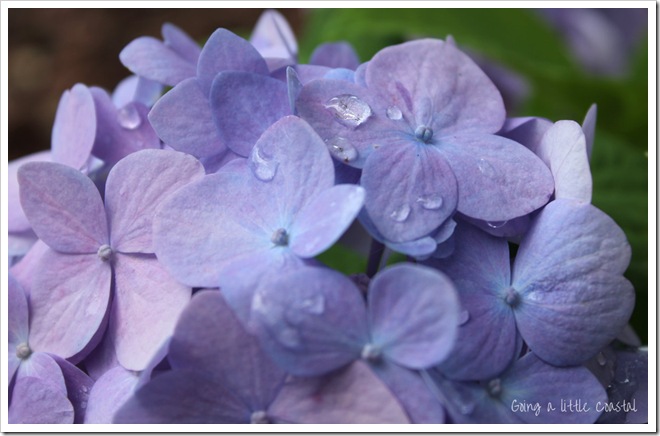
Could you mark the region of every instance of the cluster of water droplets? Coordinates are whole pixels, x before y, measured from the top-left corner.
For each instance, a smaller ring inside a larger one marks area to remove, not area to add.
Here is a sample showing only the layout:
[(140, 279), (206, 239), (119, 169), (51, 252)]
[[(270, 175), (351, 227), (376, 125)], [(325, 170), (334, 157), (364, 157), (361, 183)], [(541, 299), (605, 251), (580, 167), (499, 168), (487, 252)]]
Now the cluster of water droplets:
[[(444, 203), (444, 197), (436, 192), (431, 194), (426, 194), (418, 196), (415, 203), (425, 210), (434, 211), (440, 209)], [(404, 203), (394, 208), (390, 213), (390, 218), (395, 221), (401, 223), (406, 221), (412, 213), (412, 209), (411, 205)]]
[(255, 177), (262, 181), (267, 182), (272, 180), (276, 175), (279, 164), (276, 160), (266, 155), (259, 147), (255, 146), (252, 151), (248, 164)]
[(325, 108), (331, 111), (339, 122), (346, 126), (354, 129), (366, 122), (373, 113), (371, 107), (365, 102), (356, 96), (349, 94), (342, 94), (328, 100), (325, 105)]

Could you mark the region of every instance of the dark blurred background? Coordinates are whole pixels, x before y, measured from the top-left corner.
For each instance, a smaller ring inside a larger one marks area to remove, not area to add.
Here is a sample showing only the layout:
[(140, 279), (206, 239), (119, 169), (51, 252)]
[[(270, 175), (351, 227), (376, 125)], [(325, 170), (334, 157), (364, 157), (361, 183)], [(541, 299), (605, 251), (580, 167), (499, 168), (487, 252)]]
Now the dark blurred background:
[[(9, 85), (8, 102), (9, 160), (49, 147), (52, 124), (60, 95), (76, 83), (98, 86), (111, 90), (130, 73), (119, 61), (119, 52), (133, 39), (146, 35), (161, 38), (160, 30), (163, 23), (168, 22), (175, 24), (201, 43), (218, 27), (225, 27), (247, 38), (263, 9), (9, 9), (8, 69)], [(286, 17), (296, 33), (300, 29), (301, 9), (282, 9), (281, 13)]]

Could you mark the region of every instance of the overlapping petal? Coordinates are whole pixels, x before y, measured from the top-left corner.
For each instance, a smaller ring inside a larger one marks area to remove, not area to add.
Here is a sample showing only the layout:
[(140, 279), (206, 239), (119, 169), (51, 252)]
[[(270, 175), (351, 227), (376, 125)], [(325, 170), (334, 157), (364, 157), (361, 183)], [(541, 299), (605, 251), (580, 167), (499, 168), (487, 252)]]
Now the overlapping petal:
[(53, 249), (68, 253), (96, 253), (100, 246), (108, 243), (108, 229), (102, 201), (96, 186), (89, 178), (78, 171), (65, 165), (48, 162), (34, 162), (23, 165), (18, 172), (21, 204), (36, 234)]
[(123, 65), (127, 67), (133, 73), (169, 86), (174, 86), (185, 79), (196, 76), (196, 65), (192, 62), (179, 54), (176, 50), (157, 39), (152, 37), (141, 37), (132, 41), (120, 52), (119, 57)]
[(340, 367), (358, 358), (363, 347), (369, 340), (365, 309), (361, 294), (352, 281), (339, 273), (323, 268), (304, 268), (286, 275), (282, 275), (271, 281), (261, 283), (253, 298), (251, 323), (265, 348), (276, 362), (292, 374), (302, 376), (310, 376), (321, 375)]
[(73, 88), (64, 92), (59, 102), (52, 130), (51, 145), (51, 152), (53, 161), (65, 164), (79, 170), (84, 168), (90, 156), (96, 135), (97, 129), (96, 111), (93, 98), (89, 88), (81, 84), (76, 84)]
[[(370, 283), (368, 297), (368, 311), (372, 344), (382, 348), (383, 354), (389, 359), (407, 368), (422, 369), (439, 364), (452, 350), (457, 332), (459, 308), (458, 298), (454, 286), (446, 276), (428, 267), (400, 264), (388, 268), (380, 272)], [(415, 314), (411, 320), (410, 314)]]
[(152, 234), (152, 223), (156, 209), (166, 196), (189, 183), (204, 176), (204, 170), (200, 162), (192, 156), (179, 152), (164, 150), (144, 150), (132, 154), (115, 165), (108, 175), (105, 191), (105, 205), (111, 229), (111, 244), (114, 250), (125, 253), (153, 253)]
[(127, 401), (137, 384), (138, 378), (135, 372), (124, 369), (123, 367), (118, 366), (104, 373), (96, 382), (90, 391), (87, 410), (85, 416), (84, 423), (89, 424), (108, 424), (112, 423), (115, 412)]
[(14, 387), (12, 404), (10, 404), (8, 414), (8, 422), (15, 424), (21, 423), (38, 424), (71, 424), (74, 420), (74, 410), (72, 405), (67, 398), (66, 392), (62, 392), (52, 385), (39, 378), (38, 377), (24, 377), (17, 381)]

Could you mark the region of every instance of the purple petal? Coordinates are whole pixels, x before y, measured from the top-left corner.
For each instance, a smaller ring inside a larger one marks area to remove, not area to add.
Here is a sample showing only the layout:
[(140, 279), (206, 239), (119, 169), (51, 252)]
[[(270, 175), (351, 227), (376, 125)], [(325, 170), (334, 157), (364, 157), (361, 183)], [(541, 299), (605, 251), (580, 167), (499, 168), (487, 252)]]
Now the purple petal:
[(366, 83), (369, 88), (375, 90), (385, 103), (398, 106), (410, 124), (427, 125), (435, 131), (447, 135), (466, 130), (487, 133), (493, 133), (499, 130), (505, 120), (505, 110), (500, 93), (483, 71), (467, 56), (452, 45), (439, 40), (423, 39), (389, 47), (378, 52), (370, 61), (366, 71)]
[(96, 135), (97, 128), (96, 117), (96, 112), (92, 95), (87, 87), (81, 84), (76, 84), (71, 90), (65, 91), (59, 102), (53, 126), (51, 142), (52, 156), (53, 161), (70, 166), (78, 170), (82, 170), (88, 161)]
[(75, 415), (74, 424), (83, 423), (85, 418), (88, 402), (89, 394), (94, 382), (86, 373), (74, 365), (58, 356), (51, 356), (60, 368), (63, 376), (66, 387), (67, 396), (74, 408)]
[(42, 424), (72, 424), (74, 421), (74, 410), (66, 395), (54, 386), (38, 378), (27, 376), (19, 379), (14, 386), (12, 398), (12, 402), (9, 407), (8, 416), (8, 422), (14, 424), (19, 423)]
[(397, 243), (389, 241), (380, 233), (364, 208), (363, 208), (358, 216), (359, 221), (371, 237), (383, 243), (389, 248), (397, 252), (405, 254), (410, 256), (423, 258), (433, 253), (437, 247), (437, 243), (432, 237), (428, 236), (410, 241), (408, 241)]
[(27, 344), (29, 331), (28, 305), (26, 296), (22, 287), (16, 280), (11, 273), (8, 276), (8, 307), (7, 311), (8, 315), (8, 347), (7, 355), (9, 360), (7, 381), (11, 381), (22, 360), (17, 355), (17, 347), (21, 344)]
[(402, 143), (397, 145), (388, 145), (380, 148), (371, 155), (364, 166), (361, 183), (367, 192), (365, 208), (376, 226), (385, 238), (393, 242), (402, 242), (425, 237), (438, 227), (455, 211), (459, 192), (452, 170), (443, 156), (433, 147), (419, 146), (408, 143)]
[(111, 229), (111, 244), (114, 250), (125, 253), (153, 253), (152, 234), (152, 221), (157, 208), (166, 196), (189, 183), (204, 176), (204, 170), (200, 162), (192, 156), (179, 152), (163, 150), (144, 150), (130, 155), (123, 159), (112, 168), (106, 181), (105, 200), (107, 213)]
[(546, 164), (551, 170), (555, 183), (555, 198), (570, 198), (590, 203), (592, 192), (592, 181), (585, 136), (580, 125), (573, 121), (557, 121), (544, 135), (536, 153)]
[[(409, 128), (403, 117), (398, 120), (390, 120), (386, 115), (388, 107), (370, 90), (358, 85), (341, 80), (320, 79), (312, 81), (304, 86), (296, 102), (296, 107), (301, 118), (308, 122), (325, 142), (330, 151), (343, 161), (357, 168), (362, 168), (367, 158), (376, 148), (391, 144), (401, 144), (402, 139), (400, 131)], [(353, 103), (354, 107), (344, 113), (333, 109), (333, 99), (347, 100)]]
[(147, 107), (151, 107), (160, 96), (163, 90), (163, 86), (159, 83), (139, 76), (131, 75), (120, 82), (115, 88), (112, 94), (112, 100), (115, 107), (119, 108), (123, 107), (132, 102), (137, 102), (141, 103)]
[(18, 170), (23, 164), (30, 162), (48, 162), (52, 161), (52, 153), (49, 151), (44, 151), (31, 154), (9, 162), (7, 170), (8, 178), (8, 198), (7, 202), (8, 224), (8, 232), (22, 232), (31, 229), (30, 223), (24, 213), (20, 201), (19, 191)]
[(242, 156), (248, 156), (252, 148), (264, 131), (282, 117), (291, 114), (288, 98), (287, 85), (281, 81), (262, 75), (246, 72), (221, 72), (214, 78), (209, 97), (213, 117), (220, 141), (236, 153)]
[(225, 29), (217, 29), (209, 38), (202, 49), (197, 66), (197, 75), (203, 95), (208, 96), (210, 92), (213, 80), (218, 73), (224, 71), (244, 71), (268, 76), (269, 71), (265, 61), (256, 49), (246, 40)]
[(195, 296), (182, 314), (170, 343), (170, 353), (168, 359), (175, 370), (193, 369), (224, 379), (223, 385), (235, 393), (254, 410), (265, 410), (277, 393), (286, 374), (271, 361), (261, 348), (256, 338), (246, 331), (225, 302), (220, 293), (216, 291), (200, 291)]
[(129, 256), (116, 254), (114, 267), (115, 271), (115, 297), (112, 304), (109, 327), (109, 331), (113, 339), (118, 360), (125, 368), (138, 371), (143, 369), (164, 341), (172, 334), (179, 315), (190, 299), (192, 289), (176, 281), (164, 270), (155, 257)]
[[(515, 399), (520, 404), (522, 400), (533, 405), (537, 403), (542, 405), (540, 412), (537, 416), (535, 411), (513, 411), (518, 418), (529, 424), (540, 423), (594, 423), (601, 412), (595, 407), (597, 403), (604, 405), (607, 401), (607, 396), (604, 389), (595, 377), (585, 367), (557, 368), (549, 365), (540, 360), (533, 353), (529, 353), (516, 362), (510, 370), (501, 378), (502, 388), (502, 404), (510, 406)], [(561, 409), (562, 400), (567, 403), (568, 399), (588, 406), (589, 410)], [(547, 407), (549, 402), (557, 409), (549, 412)]]
[(468, 224), (462, 222), (457, 225), (454, 235), (457, 243), (453, 254), (445, 259), (428, 261), (428, 263), (446, 274), (455, 283), (460, 300), (458, 337), (453, 351), (440, 366), (442, 373), (453, 379), (470, 380), (479, 380), (493, 376), (503, 371), (514, 358), (517, 336), (513, 312), (500, 295), (510, 286), (510, 273), (509, 250), (506, 240), (493, 237)]
[(295, 103), (302, 89), (303, 85), (295, 69), (295, 68), (287, 66), (286, 71), (287, 94), (289, 101), (289, 105), (291, 112), (295, 115), (297, 115), (296, 103)]
[(275, 10), (266, 10), (260, 16), (253, 30), (250, 40), (251, 43), (264, 58), (282, 58), (295, 60), (297, 56), (298, 48), (295, 36), (285, 17)]
[(337, 185), (321, 193), (305, 205), (298, 214), (291, 228), (290, 237), (290, 247), (296, 255), (304, 258), (313, 257), (324, 251), (337, 241), (355, 219), (364, 202), (364, 189), (355, 185)]
[[(219, 269), (234, 258), (264, 250), (269, 250), (274, 244), (269, 240), (275, 230), (268, 219), (277, 210), (271, 205), (274, 201), (269, 192), (254, 189), (254, 182), (250, 183), (252, 176), (243, 163), (244, 170), (239, 173), (221, 170), (217, 173), (206, 176), (182, 188), (167, 199), (157, 213), (153, 223), (154, 228), (153, 245), (159, 260), (178, 280), (191, 286), (216, 287), (220, 279)], [(243, 206), (226, 207), (241, 203), (247, 203)], [(266, 218), (261, 217), (265, 212)]]
[(592, 153), (595, 136), (595, 131), (597, 115), (597, 106), (595, 103), (591, 105), (586, 114), (582, 124), (582, 127), (585, 137), (587, 152), (590, 159)]
[(37, 273), (30, 296), (31, 323), (30, 328), (30, 346), (35, 350), (49, 352), (67, 358), (74, 356), (85, 348), (101, 327), (110, 297), (111, 273), (111, 266), (94, 255), (66, 255), (50, 250), (41, 257), (41, 267)]
[(539, 357), (554, 365), (570, 365), (581, 364), (615, 338), (627, 323), (634, 305), (635, 296), (633, 287), (622, 275), (630, 260), (630, 247), (623, 232), (610, 217), (591, 205), (565, 199), (554, 201), (544, 208), (520, 246), (513, 270), (512, 286), (520, 295), (522, 304), (515, 311), (517, 324), (522, 336)]
[(167, 372), (156, 377), (147, 384), (136, 391), (121, 407), (114, 416), (114, 423), (152, 424), (156, 423), (201, 424), (248, 423), (250, 419), (251, 409), (233, 392), (224, 386), (224, 380), (213, 374), (206, 373), (196, 370), (181, 369)]
[(504, 125), (498, 134), (499, 135), (515, 141), (523, 145), (536, 154), (539, 146), (544, 135), (550, 127), (554, 124), (547, 119), (535, 117), (524, 117), (522, 118), (508, 118)]
[(364, 363), (358, 361), (341, 370), (318, 378), (304, 378), (294, 379), (284, 385), (280, 393), (268, 410), (268, 414), (278, 422), (291, 423), (330, 424), (409, 423), (408, 417), (399, 403), (389, 390)]
[(458, 184), (458, 211), (470, 217), (492, 222), (504, 221), (527, 214), (546, 204), (552, 194), (554, 188), (552, 174), (540, 159), (523, 146), (508, 139), (492, 135), (458, 135), (444, 139), (439, 149), (444, 154), (454, 173)]
[(51, 386), (61, 393), (66, 395), (67, 391), (64, 377), (59, 366), (52, 356), (46, 353), (35, 351), (28, 358), (23, 360), (16, 376), (16, 381), (26, 377), (34, 377), (40, 379), (42, 382)]
[(97, 380), (108, 371), (120, 365), (116, 357), (116, 354), (113, 342), (109, 332), (106, 330), (102, 339), (97, 347), (84, 359), (83, 363), (86, 370), (89, 375), (93, 380)]
[(164, 84), (170, 86), (174, 86), (185, 79), (196, 76), (196, 64), (183, 57), (176, 51), (169, 47), (161, 41), (151, 37), (141, 37), (134, 40), (130, 43), (120, 52), (119, 57), (122, 63), (131, 71), (135, 74)]
[(35, 233), (31, 229), (21, 232), (9, 232), (7, 240), (9, 263), (10, 268), (13, 265), (29, 252), (32, 246), (39, 240)]
[(149, 120), (160, 138), (167, 144), (177, 150), (191, 154), (197, 157), (208, 157), (222, 152), (227, 148), (220, 140), (213, 120), (213, 116), (207, 94), (202, 93), (197, 79), (191, 78), (180, 83), (158, 100), (149, 114)]
[[(370, 283), (368, 294), (368, 310), (372, 344), (382, 348), (383, 355), (406, 368), (421, 369), (436, 365), (446, 357), (453, 347), (457, 332), (459, 308), (457, 295), (453, 284), (442, 274), (431, 268), (409, 264), (398, 264), (379, 272)], [(408, 316), (414, 312), (414, 319)]]
[(170, 23), (164, 23), (161, 29), (161, 33), (165, 44), (174, 51), (182, 58), (193, 64), (197, 63), (201, 50), (200, 45), (188, 35), (178, 27)]
[(84, 423), (89, 424), (111, 424), (116, 411), (127, 401), (137, 384), (138, 378), (135, 372), (127, 370), (121, 367), (116, 367), (107, 372), (96, 381), (89, 394), (88, 405), (85, 417)]
[(148, 108), (140, 102), (131, 102), (120, 108), (116, 108), (107, 92), (99, 88), (91, 88), (95, 104), (97, 116), (97, 135), (93, 150), (94, 155), (109, 164), (114, 164), (126, 156), (136, 151), (151, 148), (160, 148), (160, 142), (155, 132), (147, 119)]
[(358, 358), (363, 347), (368, 341), (366, 314), (361, 294), (351, 280), (335, 271), (322, 268), (303, 268), (287, 274), (280, 275), (273, 280), (261, 283), (255, 294), (252, 304), (252, 317), (250, 322), (261, 340), (264, 347), (277, 363), (293, 375), (306, 376), (320, 375), (340, 367)]
[(432, 423), (437, 424), (445, 422), (445, 411), (443, 406), (434, 396), (418, 372), (403, 368), (393, 363), (386, 361), (382, 361), (370, 366), (375, 374), (381, 379), (402, 405), (412, 423)]
[(235, 257), (218, 269), (218, 284), (225, 299), (239, 320), (247, 325), (249, 321), (253, 296), (261, 281), (266, 280), (274, 274), (281, 275), (305, 267), (315, 261), (302, 259), (293, 254), (288, 248), (280, 249), (267, 248)]
[(345, 68), (351, 70), (355, 70), (360, 64), (357, 54), (351, 45), (346, 42), (337, 42), (335, 43), (327, 43), (317, 46), (312, 53), (309, 62), (311, 64), (327, 66), (333, 68)]
[(34, 162), (23, 165), (18, 172), (18, 178), (20, 185), (20, 195), (23, 208), (36, 234), (53, 249), (69, 253), (96, 253), (100, 246), (108, 243), (108, 231), (105, 213), (100, 195), (95, 185), (89, 178), (73, 168), (60, 164), (45, 162)]
[(33, 285), (34, 278), (41, 267), (41, 258), (43, 254), (52, 250), (42, 241), (38, 239), (21, 260), (10, 268), (10, 272), (21, 285), (28, 299)]

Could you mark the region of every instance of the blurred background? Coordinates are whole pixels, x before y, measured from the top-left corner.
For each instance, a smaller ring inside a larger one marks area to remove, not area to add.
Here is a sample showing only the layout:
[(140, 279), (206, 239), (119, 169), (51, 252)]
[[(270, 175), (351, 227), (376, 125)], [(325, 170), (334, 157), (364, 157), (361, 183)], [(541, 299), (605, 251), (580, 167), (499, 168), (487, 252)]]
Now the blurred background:
[[(323, 42), (345, 40), (351, 42), (364, 62), (383, 47), (419, 37), (454, 38), (458, 46), (473, 57), (501, 89), (510, 116), (542, 116), (552, 120), (569, 119), (581, 122), (591, 103), (599, 105), (596, 138), (591, 162), (594, 181), (593, 203), (614, 218), (627, 234), (633, 248), (632, 263), (626, 275), (634, 284), (639, 296), (632, 323), (643, 341), (647, 341), (648, 279), (648, 134), (648, 80), (647, 9), (366, 9), (280, 9), (298, 38), (301, 64), (306, 62), (315, 46)], [(9, 104), (9, 160), (50, 147), (50, 134), (57, 104), (63, 91), (79, 82), (111, 89), (130, 73), (119, 63), (118, 54), (133, 38), (146, 35), (160, 38), (161, 24), (171, 21), (202, 44), (217, 27), (225, 27), (244, 37), (249, 37), (262, 9), (15, 9), (8, 11), (9, 32), (8, 50)]]

